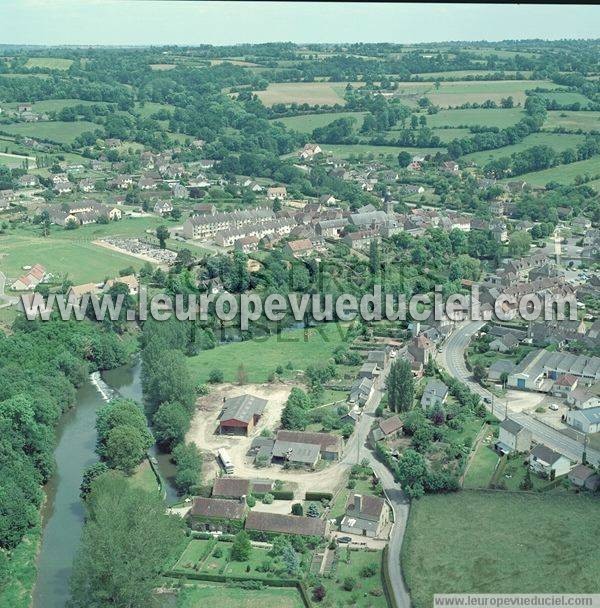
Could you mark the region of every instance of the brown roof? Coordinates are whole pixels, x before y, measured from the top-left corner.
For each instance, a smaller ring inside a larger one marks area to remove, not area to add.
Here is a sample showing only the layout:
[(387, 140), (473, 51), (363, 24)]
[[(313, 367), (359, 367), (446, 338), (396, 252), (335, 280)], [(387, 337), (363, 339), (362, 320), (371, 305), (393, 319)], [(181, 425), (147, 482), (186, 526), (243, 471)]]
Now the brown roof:
[(190, 515), (198, 517), (212, 518), (219, 519), (242, 519), (245, 511), (245, 506), (239, 501), (235, 500), (217, 499), (213, 498), (195, 497), (190, 511)]
[(331, 447), (335, 448), (339, 447), (340, 438), (337, 436), (325, 433), (280, 430), (277, 434), (277, 440), (299, 443), (306, 443), (315, 445), (319, 445), (321, 450), (325, 450)]
[(572, 478), (580, 480), (583, 482), (589, 477), (594, 474), (594, 471), (588, 467), (582, 464), (579, 464), (571, 470), (568, 476)]
[(350, 494), (346, 507), (346, 513), (348, 515), (374, 521), (378, 521), (380, 517), (386, 501), (383, 498), (366, 495), (360, 495), (361, 503), (361, 507), (359, 512), (356, 511), (355, 498), (355, 494)]
[(285, 515), (272, 513), (251, 511), (248, 515), (245, 525), (246, 529), (251, 530), (282, 533), (286, 534), (307, 535), (324, 536), (327, 528), (326, 522), (322, 519), (290, 515)]
[(224, 477), (216, 479), (213, 486), (212, 495), (214, 497), (231, 498), (240, 498), (249, 494), (250, 486), (250, 481), (246, 479)]
[(400, 418), (396, 415), (384, 420), (379, 421), (379, 426), (382, 432), (386, 435), (399, 431), (403, 428), (403, 424)]
[(289, 241), (287, 246), (294, 252), (298, 251), (302, 251), (312, 249), (312, 242), (308, 239), (299, 239), (301, 240)]

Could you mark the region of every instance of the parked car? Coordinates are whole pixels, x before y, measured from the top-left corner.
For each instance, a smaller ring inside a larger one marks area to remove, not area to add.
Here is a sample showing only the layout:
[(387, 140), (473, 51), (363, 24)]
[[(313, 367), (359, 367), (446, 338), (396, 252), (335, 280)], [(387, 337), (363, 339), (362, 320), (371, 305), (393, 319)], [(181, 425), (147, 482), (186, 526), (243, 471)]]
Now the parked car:
[(559, 409), (559, 405), (554, 403), (553, 403), (549, 405), (549, 409), (553, 411), (558, 411)]
[(341, 537), (338, 537), (336, 542), (344, 544), (351, 543), (352, 541), (351, 537), (345, 536)]

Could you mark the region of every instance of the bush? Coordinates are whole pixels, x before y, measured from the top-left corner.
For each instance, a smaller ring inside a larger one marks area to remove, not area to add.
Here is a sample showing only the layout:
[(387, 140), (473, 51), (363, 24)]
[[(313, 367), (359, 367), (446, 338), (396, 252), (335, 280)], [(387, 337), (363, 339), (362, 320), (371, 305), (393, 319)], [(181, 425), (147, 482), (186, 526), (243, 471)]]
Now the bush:
[(293, 503), (291, 511), (293, 515), (302, 516), (303, 516), (304, 512), (303, 507), (301, 503)]
[(274, 500), (274, 498), (273, 494), (267, 493), (263, 496), (262, 500), (263, 504), (272, 504)]
[(313, 589), (313, 600), (316, 602), (320, 602), (325, 598), (326, 594), (326, 590), (323, 585), (319, 585)]
[(289, 490), (273, 490), (270, 494), (272, 495), (275, 500), (291, 500), (295, 497), (293, 491)]
[(213, 552), (213, 556), (216, 558), (221, 558), (223, 554), (223, 550), (222, 547), (217, 546), (214, 550)]
[(306, 492), (305, 496), (305, 500), (310, 501), (332, 500), (333, 494), (329, 492)]
[(248, 497), (247, 495), (246, 501), (247, 505), (251, 508), (255, 506), (256, 504), (256, 499), (254, 496), (250, 495)]
[(344, 590), (348, 591), (352, 591), (356, 585), (356, 579), (353, 577), (346, 577), (343, 582), (343, 586)]
[(213, 384), (222, 383), (224, 378), (223, 371), (219, 369), (214, 369), (210, 371), (208, 382)]
[(364, 578), (367, 578), (375, 575), (377, 571), (377, 567), (374, 564), (370, 564), (365, 566), (360, 570), (360, 576)]

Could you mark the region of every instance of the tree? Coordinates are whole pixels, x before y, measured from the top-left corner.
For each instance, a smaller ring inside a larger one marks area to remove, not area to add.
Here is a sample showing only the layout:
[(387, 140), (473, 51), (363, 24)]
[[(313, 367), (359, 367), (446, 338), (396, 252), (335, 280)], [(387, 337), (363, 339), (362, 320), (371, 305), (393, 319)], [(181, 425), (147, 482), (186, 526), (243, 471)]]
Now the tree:
[(313, 590), (313, 594), (312, 594), (314, 602), (322, 602), (326, 595), (326, 591), (325, 587), (321, 584), (318, 584)]
[(374, 239), (370, 241), (369, 260), (369, 265), (371, 274), (375, 276), (379, 274), (380, 268), (380, 259), (379, 246), (376, 240)]
[(109, 431), (106, 442), (105, 456), (109, 467), (121, 470), (127, 474), (131, 474), (135, 468), (139, 465), (145, 456), (147, 448), (143, 437), (138, 428), (126, 425), (115, 427)]
[(161, 225), (156, 228), (156, 238), (158, 239), (160, 248), (165, 250), (166, 246), (166, 241), (170, 235), (168, 228), (164, 225)]
[(288, 543), (283, 548), (281, 555), (281, 559), (285, 567), (287, 573), (292, 576), (298, 573), (300, 566), (300, 560), (297, 554), (292, 545)]
[(280, 199), (277, 197), (276, 197), (273, 202), (272, 206), (272, 210), (275, 214), (276, 213), (282, 210), (282, 205)]
[(316, 504), (314, 503), (310, 503), (307, 510), (307, 516), (309, 517), (316, 518), (320, 517), (320, 513), (318, 508)]
[(508, 248), (509, 254), (513, 257), (518, 257), (523, 255), (528, 252), (529, 252), (532, 240), (531, 235), (525, 231), (517, 231), (511, 234)]
[(76, 608), (102, 607), (127, 608), (145, 608), (153, 604), (153, 592), (160, 582), (166, 560), (179, 546), (184, 537), (182, 520), (178, 516), (167, 515), (161, 497), (156, 493), (150, 493), (131, 486), (123, 477), (104, 475), (93, 482), (87, 502), (87, 514), (80, 547), (75, 559), (71, 581), (71, 607)]
[(401, 151), (398, 155), (398, 163), (400, 167), (405, 168), (411, 163), (412, 159), (412, 158), (411, 154), (405, 151)]
[(236, 536), (233, 542), (231, 550), (231, 560), (241, 562), (247, 561), (250, 559), (252, 548), (248, 534), (242, 529)]
[(487, 372), (485, 367), (481, 364), (475, 364), (472, 369), (473, 377), (478, 383), (482, 383), (486, 380), (487, 376)]
[(529, 491), (533, 489), (533, 483), (529, 466), (527, 466), (526, 469), (525, 475), (520, 485), (521, 490)]
[(504, 389), (505, 388), (506, 388), (509, 376), (508, 372), (502, 372), (500, 375), (500, 381)]
[(292, 505), (291, 514), (299, 516), (303, 516), (304, 513), (302, 504), (300, 503), (295, 503)]
[(397, 412), (407, 411), (412, 408), (414, 399), (414, 382), (410, 365), (407, 361), (399, 360), (392, 364), (387, 381), (388, 397), (388, 403), (391, 410)]
[(210, 371), (209, 375), (208, 382), (214, 384), (222, 383), (224, 378), (224, 375), (222, 370), (218, 369), (214, 369)]
[(413, 491), (422, 494), (423, 490), (423, 482), (427, 474), (427, 466), (423, 455), (412, 449), (406, 449), (403, 453), (398, 461), (397, 472), (398, 479), (402, 486), (408, 491)]
[(106, 473), (109, 469), (105, 462), (98, 462), (86, 468), (84, 472), (82, 482), (80, 486), (80, 495), (83, 500), (87, 498), (91, 490), (92, 483), (101, 475)]
[(197, 446), (193, 443), (185, 444), (180, 442), (173, 450), (172, 457), (176, 465), (177, 470), (174, 481), (177, 488), (180, 494), (191, 494), (196, 492), (201, 484), (202, 458), (201, 454)]
[(127, 426), (138, 431), (143, 443), (145, 451), (153, 444), (153, 438), (147, 427), (147, 420), (141, 408), (135, 401), (128, 399), (115, 399), (110, 402), (97, 413), (96, 428), (98, 438), (96, 450), (101, 457), (106, 457), (106, 447), (110, 431), (119, 426)]
[(356, 585), (356, 579), (353, 577), (349, 576), (345, 578), (343, 582), (343, 586), (344, 590), (348, 591), (352, 591)]
[(152, 419), (154, 436), (157, 442), (163, 450), (170, 452), (173, 446), (183, 441), (190, 424), (190, 414), (179, 402), (164, 402), (159, 407)]

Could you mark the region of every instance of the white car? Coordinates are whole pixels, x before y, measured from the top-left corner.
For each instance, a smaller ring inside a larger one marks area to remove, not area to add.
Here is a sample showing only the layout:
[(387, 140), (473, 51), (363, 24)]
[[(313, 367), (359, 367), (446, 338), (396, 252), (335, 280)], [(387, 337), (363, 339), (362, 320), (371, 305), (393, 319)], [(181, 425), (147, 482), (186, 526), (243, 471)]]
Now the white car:
[(549, 405), (549, 409), (553, 411), (558, 411), (559, 409), (559, 405), (554, 403)]

